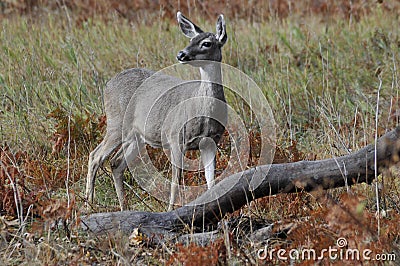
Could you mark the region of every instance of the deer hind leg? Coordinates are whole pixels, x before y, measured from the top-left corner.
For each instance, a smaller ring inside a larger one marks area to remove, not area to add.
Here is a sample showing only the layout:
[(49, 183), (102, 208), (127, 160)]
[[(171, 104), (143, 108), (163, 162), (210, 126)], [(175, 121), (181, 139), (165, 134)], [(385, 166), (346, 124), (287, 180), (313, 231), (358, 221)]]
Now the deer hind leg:
[(178, 194), (178, 188), (182, 178), (182, 167), (184, 152), (180, 152), (182, 151), (177, 147), (172, 147), (171, 150), (172, 175), (171, 186), (170, 203), (169, 201), (168, 211), (172, 211), (175, 203), (177, 194)]
[(110, 160), (111, 167), (116, 191), (118, 198), (121, 210), (126, 210), (125, 193), (123, 184), (124, 180), (124, 173), (127, 168), (129, 163), (133, 161), (138, 155), (143, 144), (139, 139), (135, 137), (134, 139), (129, 139), (129, 141), (125, 142)]
[(96, 174), (98, 169), (109, 156), (119, 147), (121, 143), (121, 139), (119, 134), (107, 134), (101, 143), (90, 153), (89, 158), (88, 167), (88, 171), (86, 183), (86, 198), (88, 203), (91, 203), (93, 201), (94, 189), (94, 185)]
[(210, 189), (215, 183), (214, 177), (215, 167), (215, 163), (216, 145), (213, 139), (209, 138), (204, 138), (200, 141), (199, 146), (201, 159), (205, 169), (205, 176), (207, 184), (208, 189)]

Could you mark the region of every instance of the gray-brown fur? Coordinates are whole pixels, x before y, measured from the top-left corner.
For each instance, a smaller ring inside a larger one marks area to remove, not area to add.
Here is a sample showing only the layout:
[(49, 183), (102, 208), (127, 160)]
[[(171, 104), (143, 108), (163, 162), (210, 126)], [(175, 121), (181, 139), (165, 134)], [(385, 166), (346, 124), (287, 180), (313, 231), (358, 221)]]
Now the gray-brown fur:
[[(89, 203), (93, 198), (95, 174), (105, 160), (109, 158), (117, 193), (122, 211), (126, 207), (124, 201), (123, 175), (129, 163), (134, 160), (145, 143), (155, 147), (170, 148), (173, 165), (173, 178), (171, 188), (170, 208), (174, 205), (177, 186), (180, 179), (182, 156), (186, 150), (200, 149), (202, 161), (205, 166), (207, 183), (209, 189), (214, 183), (215, 144), (209, 142), (211, 138), (216, 144), (223, 133), (227, 115), (224, 92), (221, 83), (221, 69), (219, 63), (222, 59), (221, 50), (226, 41), (225, 23), (222, 15), (218, 16), (217, 33), (205, 33), (199, 28), (178, 12), (177, 16), (182, 32), (192, 40), (187, 47), (178, 53), (177, 60), (199, 68), (201, 73), (201, 81), (184, 81), (176, 77), (158, 73), (150, 70), (137, 68), (125, 70), (114, 77), (108, 82), (104, 91), (105, 110), (107, 117), (107, 127), (106, 134), (102, 142), (91, 152), (89, 159), (86, 194)], [(180, 104), (188, 99), (191, 104), (185, 105)], [(185, 119), (201, 115), (190, 120)], [(175, 112), (168, 116), (171, 111)], [(197, 60), (208, 60), (201, 62)]]

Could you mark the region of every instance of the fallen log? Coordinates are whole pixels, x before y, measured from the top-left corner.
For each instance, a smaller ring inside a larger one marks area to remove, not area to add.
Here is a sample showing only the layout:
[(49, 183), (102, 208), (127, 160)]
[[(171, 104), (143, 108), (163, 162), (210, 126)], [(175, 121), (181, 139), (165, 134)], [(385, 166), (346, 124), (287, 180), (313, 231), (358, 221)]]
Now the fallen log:
[(125, 232), (131, 232), (136, 228), (140, 228), (143, 233), (149, 236), (176, 237), (178, 232), (184, 228), (191, 228), (194, 232), (197, 228), (204, 231), (207, 226), (216, 224), (226, 214), (239, 209), (255, 199), (280, 193), (292, 193), (298, 191), (311, 191), (317, 188), (327, 189), (336, 188), (363, 182), (371, 183), (375, 176), (375, 164), (379, 173), (389, 165), (399, 161), (400, 141), (400, 126), (379, 138), (376, 144), (371, 144), (353, 153), (343, 156), (329, 159), (314, 161), (304, 161), (282, 164), (262, 165), (227, 177), (192, 202), (173, 211), (160, 213), (129, 211), (90, 214), (81, 218), (82, 227), (96, 234), (109, 233), (118, 230)]

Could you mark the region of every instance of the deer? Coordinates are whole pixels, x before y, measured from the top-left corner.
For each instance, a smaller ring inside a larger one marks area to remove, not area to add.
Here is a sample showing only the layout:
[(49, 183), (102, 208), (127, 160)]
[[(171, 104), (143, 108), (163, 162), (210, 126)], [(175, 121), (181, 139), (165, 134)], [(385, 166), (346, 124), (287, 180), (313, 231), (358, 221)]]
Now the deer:
[[(86, 199), (88, 204), (93, 202), (95, 177), (100, 166), (108, 159), (121, 211), (126, 210), (124, 186), (124, 173), (128, 166), (138, 155), (142, 147), (146, 144), (158, 148), (167, 147), (170, 151), (172, 170), (171, 190), (168, 211), (174, 208), (178, 184), (181, 182), (183, 156), (187, 150), (200, 150), (200, 159), (204, 167), (205, 177), (208, 190), (215, 184), (216, 145), (224, 133), (227, 116), (226, 102), (222, 82), (221, 63), (222, 59), (222, 48), (227, 40), (225, 21), (222, 14), (218, 16), (216, 27), (216, 33), (205, 32), (178, 11), (177, 19), (181, 32), (190, 39), (189, 45), (177, 53), (176, 58), (179, 62), (200, 69), (201, 80), (190, 82), (181, 80), (173, 76), (162, 74), (155, 77), (154, 86), (142, 86), (156, 72), (142, 68), (134, 68), (125, 70), (117, 74), (106, 83), (104, 90), (104, 107), (107, 123), (105, 136), (101, 142), (89, 155), (86, 188)], [(184, 110), (177, 111), (176, 107), (183, 102), (194, 101), (184, 106)], [(128, 128), (128, 132), (123, 132), (123, 122)], [(163, 138), (162, 127), (169, 137)], [(173, 112), (169, 117), (170, 122), (166, 123), (167, 115)], [(128, 104), (131, 107), (127, 113)]]

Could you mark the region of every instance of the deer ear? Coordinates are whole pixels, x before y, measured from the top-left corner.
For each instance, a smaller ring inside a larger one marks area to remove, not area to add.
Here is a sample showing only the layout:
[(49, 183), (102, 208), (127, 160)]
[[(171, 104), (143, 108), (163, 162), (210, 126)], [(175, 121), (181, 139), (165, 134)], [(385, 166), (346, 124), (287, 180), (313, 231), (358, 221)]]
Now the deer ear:
[(226, 29), (224, 17), (221, 13), (221, 15), (219, 15), (216, 26), (216, 37), (219, 42), (220, 46), (222, 46), (226, 43), (227, 39)]
[(190, 20), (183, 16), (181, 12), (177, 12), (177, 19), (180, 27), (184, 35), (189, 38), (192, 38), (203, 32), (199, 27), (190, 21)]

